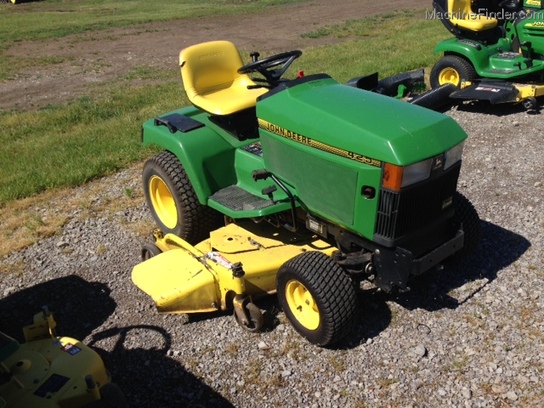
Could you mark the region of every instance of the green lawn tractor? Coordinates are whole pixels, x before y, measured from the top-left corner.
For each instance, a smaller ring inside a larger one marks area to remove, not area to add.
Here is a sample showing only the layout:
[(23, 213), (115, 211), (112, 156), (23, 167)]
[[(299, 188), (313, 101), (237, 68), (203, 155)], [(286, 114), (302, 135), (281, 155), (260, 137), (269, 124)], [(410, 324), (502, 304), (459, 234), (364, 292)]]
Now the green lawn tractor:
[(45, 307), (41, 312), (35, 315), (33, 324), (23, 327), (25, 343), (21, 344), (14, 339), (0, 332), (0, 408), (28, 408), (32, 407), (49, 408), (122, 408), (127, 406), (124, 396), (117, 386), (113, 384), (100, 356), (93, 350), (79, 341), (69, 337), (55, 335), (56, 322), (51, 312)]
[[(458, 258), (475, 248), (479, 238), (480, 219), (471, 203), (456, 191), (465, 134), (455, 121), (445, 115), (373, 92), (339, 83), (326, 74), (302, 75), (290, 80), (281, 77), (302, 51), (291, 51), (261, 59), (256, 52), (245, 66), (235, 45), (226, 41), (214, 41), (191, 46), (180, 52), (181, 75), (191, 106), (161, 115), (142, 124), (142, 138), (144, 145), (155, 144), (165, 149), (144, 164), (143, 181), (147, 202), (158, 227), (151, 242), (142, 249), (143, 262), (135, 266), (131, 275), (135, 284), (154, 299), (159, 312), (188, 313), (233, 310), (239, 325), (252, 332), (261, 329), (264, 317), (253, 300), (262, 295), (277, 293), (279, 304), (296, 330), (311, 342), (325, 347), (343, 338), (352, 325), (356, 311), (356, 287), (366, 278), (386, 292), (407, 291), (409, 277), (440, 267), (445, 260)], [(259, 72), (258, 79), (248, 76)]]
[(430, 76), (431, 86), (435, 88), (448, 83), (454, 84), (459, 89), (451, 94), (451, 98), (465, 100), (486, 100), (492, 104), (505, 103), (522, 103), (527, 110), (534, 110), (538, 108), (537, 97), (544, 95), (544, 13), (541, 0), (506, 0), (501, 2), (493, 1), (494, 7), (480, 7), (477, 2), (466, 0), (434, 0), (433, 4), (436, 14), (445, 26), (455, 37), (441, 42), (435, 47), (435, 51), (444, 55), (433, 67)]

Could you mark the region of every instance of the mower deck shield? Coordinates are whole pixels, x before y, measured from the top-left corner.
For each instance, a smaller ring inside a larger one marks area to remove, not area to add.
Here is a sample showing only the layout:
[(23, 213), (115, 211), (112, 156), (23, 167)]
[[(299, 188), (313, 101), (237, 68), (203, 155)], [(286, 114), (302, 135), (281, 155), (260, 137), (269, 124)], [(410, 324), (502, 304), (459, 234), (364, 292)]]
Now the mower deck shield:
[(213, 311), (219, 310), (217, 306), (211, 306), (219, 303), (218, 295), (213, 274), (200, 262), (192, 255), (184, 249), (172, 249), (135, 266), (132, 275), (133, 282), (153, 299), (159, 312), (182, 313)]

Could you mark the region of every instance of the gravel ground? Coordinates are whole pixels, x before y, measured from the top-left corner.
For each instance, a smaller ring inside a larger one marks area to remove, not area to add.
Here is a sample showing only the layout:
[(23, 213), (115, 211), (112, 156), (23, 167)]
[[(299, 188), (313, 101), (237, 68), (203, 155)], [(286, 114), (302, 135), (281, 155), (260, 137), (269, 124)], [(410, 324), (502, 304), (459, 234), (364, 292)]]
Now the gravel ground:
[[(387, 295), (364, 285), (359, 295), (359, 316), (351, 336), (332, 350), (311, 346), (292, 329), (273, 296), (260, 302), (269, 323), (267, 332), (256, 334), (245, 333), (228, 314), (184, 315), (158, 315), (150, 299), (133, 285), (130, 276), (132, 267), (139, 262), (140, 248), (149, 239), (138, 234), (132, 225), (154, 225), (140, 194), (125, 211), (113, 213), (97, 211), (83, 218), (71, 209), (69, 222), (54, 236), (0, 260), (13, 273), (2, 277), (0, 311), (4, 331), (20, 338), (20, 327), (46, 302), (55, 313), (61, 333), (84, 340), (100, 353), (116, 381), (125, 392), (132, 406), (177, 407), (183, 406), (290, 407), (375, 407), (544, 407), (543, 373), (544, 369), (543, 261), (544, 213), (542, 142), (544, 135), (541, 114), (530, 115), (511, 105), (493, 109), (483, 105), (464, 105), (445, 112), (455, 118), (468, 133), (459, 188), (473, 203), (481, 216), (483, 240), (475, 256), (460, 265), (413, 280), (410, 292), (401, 296)], [(102, 202), (120, 199), (128, 189), (141, 190), (139, 165), (104, 179), (92, 205), (97, 209)], [(85, 186), (73, 190), (73, 195), (85, 194)], [(46, 207), (33, 209), (48, 217)], [(55, 211), (64, 211), (60, 200)]]

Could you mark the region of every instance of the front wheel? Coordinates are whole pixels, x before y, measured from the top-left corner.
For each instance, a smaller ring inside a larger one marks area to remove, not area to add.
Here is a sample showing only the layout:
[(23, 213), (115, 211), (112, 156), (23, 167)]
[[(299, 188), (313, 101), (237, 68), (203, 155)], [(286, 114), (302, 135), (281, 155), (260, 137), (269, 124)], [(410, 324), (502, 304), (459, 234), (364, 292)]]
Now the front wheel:
[(143, 247), (141, 253), (141, 257), (142, 261), (145, 261), (149, 259), (162, 253), (161, 249), (156, 245), (153, 243), (146, 243)]
[(459, 88), (462, 81), (471, 81), (477, 78), (477, 74), (472, 64), (466, 59), (456, 55), (447, 55), (438, 61), (433, 67), (430, 74), (430, 79), (431, 87), (434, 89), (446, 84), (452, 84)]
[(212, 209), (203, 205), (199, 201), (187, 175), (178, 158), (170, 152), (163, 151), (150, 159), (145, 163), (142, 176), (146, 201), (157, 224), (164, 233), (173, 233), (191, 244), (195, 244), (206, 238), (209, 232), (219, 226), (219, 214)]
[(287, 261), (279, 270), (277, 276), (277, 290), (279, 303), (296, 331), (312, 343), (321, 346), (327, 346), (338, 341), (346, 335), (354, 318), (356, 307), (356, 292), (352, 281), (339, 265), (323, 253), (317, 252), (305, 252)]
[(454, 203), (455, 213), (453, 218), (454, 224), (458, 227), (462, 226), (464, 234), (464, 243), (461, 249), (450, 257), (450, 261), (457, 262), (473, 253), (476, 249), (479, 243), (481, 236), (481, 228), (479, 215), (473, 205), (465, 196), (458, 192), (456, 192), (454, 196)]

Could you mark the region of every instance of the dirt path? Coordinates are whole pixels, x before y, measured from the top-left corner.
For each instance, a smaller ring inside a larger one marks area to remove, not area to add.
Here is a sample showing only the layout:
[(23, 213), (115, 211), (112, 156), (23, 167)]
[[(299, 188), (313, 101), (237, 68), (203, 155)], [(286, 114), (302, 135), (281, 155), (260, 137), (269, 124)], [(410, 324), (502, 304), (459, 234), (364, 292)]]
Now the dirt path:
[(269, 53), (330, 43), (340, 40), (332, 38), (320, 38), (316, 39), (302, 38), (301, 35), (325, 26), (389, 11), (423, 7), (417, 0), (400, 0), (394, 3), (378, 2), (367, 0), (349, 0), (333, 2), (329, 0), (313, 0), (309, 2), (286, 6), (269, 7), (266, 13), (259, 14), (154, 23), (128, 28), (122, 28), (65, 37), (46, 41), (17, 43), (5, 53), (14, 56), (64, 56), (67, 62), (19, 72), (14, 80), (0, 83), (0, 109), (34, 109), (51, 104), (66, 101), (84, 94), (88, 84), (116, 81), (134, 67), (145, 65), (153, 67), (170, 67), (177, 72), (177, 56), (180, 49), (198, 42), (220, 39), (226, 39), (235, 43), (240, 49)]

